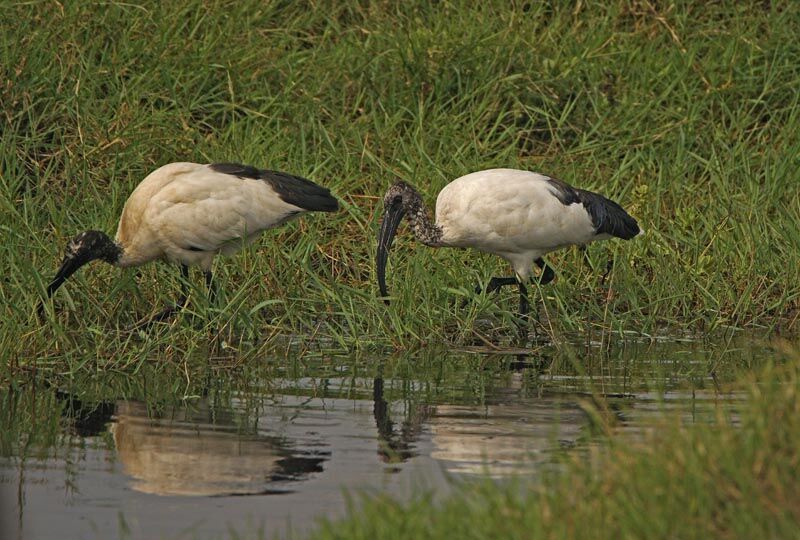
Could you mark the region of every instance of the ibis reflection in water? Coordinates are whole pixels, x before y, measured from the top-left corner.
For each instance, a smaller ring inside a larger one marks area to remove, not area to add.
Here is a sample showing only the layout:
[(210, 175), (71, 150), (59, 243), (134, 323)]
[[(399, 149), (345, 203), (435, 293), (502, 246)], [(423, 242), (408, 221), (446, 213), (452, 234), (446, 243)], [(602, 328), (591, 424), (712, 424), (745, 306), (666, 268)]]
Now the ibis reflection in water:
[(515, 273), (514, 277), (493, 277), (487, 287), (488, 291), (497, 291), (503, 286), (517, 284), (519, 291), (519, 311), (524, 320), (529, 310), (526, 284), (530, 279), (533, 262), (542, 270), (537, 280), (544, 285), (556, 276), (543, 259), (544, 254), (572, 245), (583, 246), (591, 242), (615, 237), (628, 240), (642, 233), (638, 224), (621, 206), (599, 194), (573, 187), (560, 180), (533, 172), (509, 169), (490, 169), (469, 174), (454, 180), (441, 190), (436, 201), (435, 223), (431, 219), (420, 195), (413, 186), (401, 181), (391, 186), (384, 197), (384, 214), (379, 232), (376, 264), (380, 293), (388, 297), (385, 275), (389, 252), (400, 221), (406, 217), (417, 240), (430, 247), (449, 247), (472, 248), (502, 257), (510, 263)]
[[(73, 274), (84, 265), (94, 260), (100, 260), (121, 268), (137, 266), (160, 259), (179, 264), (183, 277), (183, 294), (177, 303), (154, 316), (151, 320), (162, 320), (183, 307), (187, 297), (188, 266), (197, 265), (204, 271), (209, 292), (213, 294), (212, 261), (217, 254), (231, 255), (257, 239), (263, 231), (280, 225), (304, 213), (312, 211), (332, 212), (338, 209), (338, 203), (329, 190), (299, 176), (237, 164), (222, 163), (214, 164), (172, 163), (161, 167), (150, 174), (135, 188), (123, 209), (114, 241), (101, 231), (90, 230), (80, 233), (68, 243), (61, 266), (47, 289), (48, 299)], [(41, 303), (38, 310), (40, 315), (45, 305)]]
[(396, 420), (392, 419), (392, 401), (386, 398), (386, 384), (382, 378), (375, 378), (373, 382), (374, 414), (379, 444), (378, 451), (381, 461), (388, 464), (393, 472), (401, 470), (400, 464), (426, 453), (440, 464), (447, 472), (474, 475), (487, 475), (498, 478), (533, 470), (551, 460), (552, 452), (557, 445), (572, 446), (588, 435), (589, 417), (578, 401), (559, 394), (526, 397), (526, 368), (509, 373), (507, 384), (499, 388), (481, 404), (451, 403), (425, 404), (393, 401), (395, 405), (406, 405), (395, 409)]
[(250, 430), (240, 425), (235, 416), (222, 410), (209, 407), (208, 401), (172, 411), (169, 416), (153, 417), (143, 402), (117, 402), (115, 422), (110, 425), (118, 457), (126, 472), (133, 480), (130, 487), (140, 492), (162, 495), (201, 496), (280, 493), (285, 492), (289, 483), (323, 471), (323, 463), (330, 458), (328, 450), (318, 449), (312, 453), (298, 451), (292, 448), (292, 441), (279, 436), (269, 436)]
[[(130, 487), (137, 492), (159, 495), (182, 496), (204, 496), (278, 494), (290, 492), (295, 483), (322, 472), (324, 464), (331, 456), (326, 441), (312, 438), (301, 443), (281, 433), (281, 416), (266, 419), (269, 427), (260, 428), (244, 412), (216, 405), (208, 398), (177, 406), (153, 407), (142, 402), (121, 400), (86, 404), (69, 393), (58, 391), (55, 398), (63, 402), (62, 409), (68, 432), (84, 437), (94, 437), (110, 432), (113, 437), (116, 459), (130, 479)], [(269, 434), (264, 431), (277, 427), (278, 432)]]

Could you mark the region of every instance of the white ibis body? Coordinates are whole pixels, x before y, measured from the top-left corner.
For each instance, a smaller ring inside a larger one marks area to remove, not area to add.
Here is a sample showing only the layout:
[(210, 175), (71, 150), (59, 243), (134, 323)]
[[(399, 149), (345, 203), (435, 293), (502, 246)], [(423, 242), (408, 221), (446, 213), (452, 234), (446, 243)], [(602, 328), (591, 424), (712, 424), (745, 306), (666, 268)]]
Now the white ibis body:
[(510, 169), (490, 169), (469, 174), (456, 179), (442, 189), (436, 200), (435, 224), (431, 220), (419, 193), (404, 181), (391, 185), (384, 198), (384, 214), (379, 234), (376, 266), (380, 291), (384, 297), (388, 295), (385, 278), (386, 265), (393, 238), (401, 219), (406, 216), (417, 240), (430, 247), (450, 247), (473, 248), (502, 257), (511, 264), (516, 277), (493, 277), (488, 290), (497, 290), (504, 285), (517, 284), (520, 292), (520, 314), (525, 317), (528, 311), (527, 291), (525, 285), (529, 280), (534, 261), (542, 270), (538, 281), (543, 284), (553, 280), (554, 273), (542, 258), (547, 253), (571, 245), (584, 246), (592, 241), (612, 238), (630, 239), (641, 233), (638, 223), (616, 203), (598, 194), (573, 187), (560, 180), (533, 172)]
[[(206, 164), (186, 163), (170, 163), (152, 172), (136, 187), (123, 208), (115, 240), (111, 240), (104, 232), (90, 230), (80, 233), (68, 243), (61, 266), (47, 289), (48, 298), (80, 267), (93, 260), (98, 259), (122, 268), (136, 266), (160, 259), (180, 264), (184, 277), (188, 277), (188, 265), (198, 265), (205, 273), (207, 283), (211, 289), (211, 270), (213, 258), (219, 254), (230, 255), (258, 238), (262, 232), (309, 211), (333, 212), (339, 205), (328, 189), (298, 176), (231, 163)], [(163, 318), (176, 309), (169, 308), (154, 318)], [(185, 294), (176, 307), (181, 308), (185, 300)]]

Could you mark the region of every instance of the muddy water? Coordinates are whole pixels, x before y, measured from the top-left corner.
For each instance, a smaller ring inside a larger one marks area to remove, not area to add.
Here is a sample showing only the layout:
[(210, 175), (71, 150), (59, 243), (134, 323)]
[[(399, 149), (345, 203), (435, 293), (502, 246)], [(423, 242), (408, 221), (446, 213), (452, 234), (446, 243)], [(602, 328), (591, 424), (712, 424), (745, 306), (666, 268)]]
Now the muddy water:
[(342, 515), (348, 492), (386, 491), (401, 497), (420, 487), (446, 492), (453, 479), (535, 474), (558, 465), (555, 458), (561, 451), (578, 451), (598, 442), (597, 429), (586, 408), (602, 392), (608, 411), (604, 424), (632, 438), (667, 412), (679, 412), (686, 422), (711, 422), (721, 407), (735, 411), (737, 398), (717, 391), (705, 366), (742, 362), (742, 351), (730, 361), (718, 351), (713, 358), (700, 346), (673, 345), (630, 348), (620, 354), (639, 356), (629, 363), (612, 360), (592, 362), (594, 373), (579, 373), (554, 359), (517, 362), (495, 356), (463, 355), (463, 370), (459, 370), (460, 355), (448, 355), (449, 370), (428, 360), (418, 373), (385, 375), (380, 369), (365, 377), (344, 364), (321, 377), (302, 373), (251, 384), (248, 390), (156, 405), (121, 399), (82, 404), (63, 392), (58, 436), (38, 445), (34, 433), (23, 433), (18, 441), (6, 441), (0, 461), (0, 534), (1, 538), (227, 538), (232, 530), (245, 534), (260, 532), (267, 538), (290, 529), (303, 532), (318, 518)]

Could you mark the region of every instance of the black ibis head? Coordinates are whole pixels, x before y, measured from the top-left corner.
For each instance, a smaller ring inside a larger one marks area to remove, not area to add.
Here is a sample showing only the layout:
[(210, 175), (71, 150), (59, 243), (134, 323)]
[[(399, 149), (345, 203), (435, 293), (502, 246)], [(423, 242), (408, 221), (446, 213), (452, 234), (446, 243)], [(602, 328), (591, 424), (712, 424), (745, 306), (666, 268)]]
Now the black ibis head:
[[(376, 267), (380, 293), (384, 297), (388, 296), (388, 291), (386, 285), (385, 273), (390, 249), (399, 224), (406, 213), (414, 203), (421, 202), (419, 196), (412, 186), (404, 182), (400, 181), (391, 186), (384, 197), (384, 213), (378, 236), (378, 241)], [(389, 299), (384, 299), (385, 304), (389, 304)]]
[[(47, 287), (47, 297), (50, 298), (59, 287), (73, 274), (84, 265), (96, 259), (100, 259), (114, 265), (119, 259), (122, 253), (122, 248), (101, 231), (88, 230), (81, 233), (76, 236), (67, 244), (61, 265), (53, 279)], [(44, 302), (40, 302), (37, 313), (41, 314), (44, 308)]]

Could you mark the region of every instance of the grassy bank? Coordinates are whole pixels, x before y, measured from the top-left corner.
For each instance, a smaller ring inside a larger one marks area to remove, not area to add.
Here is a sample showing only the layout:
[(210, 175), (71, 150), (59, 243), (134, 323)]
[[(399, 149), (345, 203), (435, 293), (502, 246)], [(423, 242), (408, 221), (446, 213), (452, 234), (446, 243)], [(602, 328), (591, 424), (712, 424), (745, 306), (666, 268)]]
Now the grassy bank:
[[(390, 497), (366, 498), (353, 507), (345, 520), (324, 523), (312, 537), (318, 539), (409, 538), (795, 538), (800, 525), (800, 358), (795, 354), (781, 367), (770, 366), (742, 383), (746, 395), (737, 414), (719, 414), (713, 426), (704, 424), (682, 425), (678, 419), (667, 418), (662, 426), (654, 426), (633, 444), (629, 436), (615, 436), (613, 425), (605, 425), (610, 444), (566, 461), (563, 471), (546, 474), (535, 485), (521, 481), (504, 485), (490, 482), (462, 484), (456, 488), (456, 494), (438, 503), (429, 494), (401, 504)], [(597, 409), (598, 424), (602, 426), (605, 415)]]
[[(10, 3), (0, 10), (0, 103), (0, 227), (2, 234), (0, 365), (28, 364), (44, 356), (71, 370), (89, 350), (100, 366), (123, 367), (152, 355), (185, 357), (208, 347), (197, 338), (222, 329), (225, 341), (244, 351), (275, 344), (277, 337), (297, 333), (337, 348), (496, 340), (512, 331), (513, 294), (479, 299), (463, 310), (457, 306), (478, 282), (509, 272), (504, 262), (476, 253), (422, 249), (401, 239), (390, 262), (390, 285), (398, 300), (388, 309), (377, 300), (372, 264), (380, 196), (397, 176), (419, 185), (432, 205), (435, 193), (451, 179), (477, 169), (501, 166), (539, 170), (619, 200), (642, 223), (648, 234), (631, 243), (611, 242), (590, 249), (595, 269), (588, 269), (574, 250), (548, 257), (560, 277), (538, 300), (547, 333), (709, 331), (730, 326), (776, 330), (796, 327), (800, 294), (800, 196), (798, 190), (800, 51), (800, 7), (794, 2), (656, 3), (637, 1), (550, 7), (544, 3), (405, 3), (213, 1), (186, 0), (168, 3)], [(343, 204), (337, 216), (312, 216), (270, 233), (253, 248), (216, 267), (225, 307), (208, 309), (201, 285), (193, 293), (188, 316), (142, 337), (123, 330), (172, 299), (178, 292), (177, 270), (160, 264), (125, 274), (95, 263), (59, 292), (46, 324), (35, 321), (32, 312), (71, 235), (91, 227), (113, 232), (124, 201), (138, 181), (158, 165), (177, 160), (239, 161), (301, 174), (332, 188)], [(609, 253), (616, 258), (609, 295), (597, 285)]]

